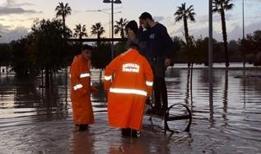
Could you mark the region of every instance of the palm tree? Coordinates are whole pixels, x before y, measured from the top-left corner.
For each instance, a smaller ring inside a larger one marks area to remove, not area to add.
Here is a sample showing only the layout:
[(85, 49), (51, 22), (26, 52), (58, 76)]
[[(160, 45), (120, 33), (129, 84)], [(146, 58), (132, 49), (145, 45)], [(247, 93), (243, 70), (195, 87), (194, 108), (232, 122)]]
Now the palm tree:
[(100, 24), (102, 23), (97, 23), (93, 25), (92, 24), (91, 30), (92, 28), (91, 34), (96, 35), (97, 35), (97, 46), (101, 45), (100, 44), (100, 39), (101, 35), (105, 32), (104, 27)]
[[(193, 49), (193, 37), (189, 35), (188, 26), (188, 20), (192, 21), (193, 23), (195, 20), (195, 15), (196, 15), (194, 11), (193, 5), (190, 5), (187, 9), (186, 7), (186, 3), (182, 3), (181, 6), (179, 6), (177, 11), (174, 14), (175, 17), (176, 15), (175, 21), (178, 22), (182, 20), (183, 19), (184, 28), (186, 44), (187, 46), (187, 50), (191, 52)], [(188, 88), (190, 84), (191, 96), (191, 103), (192, 101), (192, 79), (193, 61), (191, 61), (191, 57), (189, 55), (191, 54), (188, 54), (189, 59), (188, 66), (188, 75), (187, 82)], [(189, 96), (189, 92), (188, 90), (188, 94)]]
[[(68, 37), (69, 35), (67, 37), (66, 32), (66, 28), (65, 19), (68, 15), (70, 15), (72, 10), (71, 9), (71, 8), (67, 2), (64, 6), (64, 3), (63, 2), (59, 2), (55, 9), (56, 13), (56, 17), (62, 16), (60, 17), (62, 17), (63, 29), (63, 36), (64, 38)], [(68, 70), (66, 66), (65, 68), (65, 87), (66, 85), (65, 89), (66, 87), (65, 93), (66, 97), (65, 99), (67, 103), (67, 86), (68, 74)]]
[(56, 13), (56, 17), (57, 17), (61, 16), (62, 18), (63, 24), (63, 28), (65, 32), (65, 18), (69, 15), (70, 15), (72, 10), (71, 9), (71, 8), (67, 2), (64, 6), (64, 3), (63, 2), (59, 2), (57, 7), (55, 9)]
[(75, 34), (74, 32), (74, 37), (78, 38), (76, 37), (78, 37), (81, 41), (82, 37), (87, 37), (88, 36), (86, 30), (86, 25), (83, 25), (79, 24), (75, 26), (77, 27), (74, 28)]
[(91, 29), (92, 29), (91, 33), (94, 35), (97, 35), (97, 38), (100, 39), (101, 35), (105, 32), (104, 27), (100, 24), (102, 23), (97, 23), (93, 25), (92, 25)]
[(230, 66), (229, 65), (228, 46), (227, 39), (226, 25), (225, 10), (231, 10), (233, 8), (234, 4), (230, 2), (232, 1), (230, 0), (214, 0), (213, 3), (213, 12), (216, 12), (220, 14), (221, 15), (222, 29), (224, 45), (225, 55), (226, 63), (226, 67)]
[(116, 21), (116, 25), (114, 26), (115, 30), (115, 34), (121, 33), (120, 34), (121, 38), (125, 38), (124, 32), (125, 26), (126, 26), (128, 22), (126, 18), (120, 18), (119, 21)]
[(193, 43), (191, 41), (191, 37), (189, 36), (188, 25), (188, 20), (193, 21), (194, 23), (195, 19), (195, 14), (194, 10), (193, 5), (190, 5), (187, 9), (186, 7), (186, 3), (182, 3), (181, 6), (179, 6), (177, 11), (175, 12), (174, 16), (176, 16), (175, 21), (178, 22), (182, 20), (183, 18), (184, 27), (185, 37), (187, 45), (192, 45), (189, 43)]

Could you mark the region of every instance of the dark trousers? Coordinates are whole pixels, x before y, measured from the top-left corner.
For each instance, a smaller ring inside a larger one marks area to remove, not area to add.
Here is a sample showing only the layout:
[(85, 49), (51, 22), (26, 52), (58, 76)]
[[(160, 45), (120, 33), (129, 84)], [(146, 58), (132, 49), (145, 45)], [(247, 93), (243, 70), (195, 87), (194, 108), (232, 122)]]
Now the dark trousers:
[(154, 109), (159, 112), (164, 111), (167, 109), (168, 105), (168, 100), (166, 84), (165, 79), (165, 73), (166, 69), (164, 61), (165, 60), (163, 57), (160, 57), (156, 58), (149, 58), (149, 61), (152, 67), (154, 76), (153, 94), (154, 94), (153, 102), (155, 106), (154, 106), (155, 108)]
[(160, 112), (163, 110), (163, 111), (167, 111), (166, 110), (168, 106), (167, 90), (165, 80), (163, 77), (156, 77), (154, 81), (154, 88), (153, 86), (154, 92), (154, 99), (155, 109)]

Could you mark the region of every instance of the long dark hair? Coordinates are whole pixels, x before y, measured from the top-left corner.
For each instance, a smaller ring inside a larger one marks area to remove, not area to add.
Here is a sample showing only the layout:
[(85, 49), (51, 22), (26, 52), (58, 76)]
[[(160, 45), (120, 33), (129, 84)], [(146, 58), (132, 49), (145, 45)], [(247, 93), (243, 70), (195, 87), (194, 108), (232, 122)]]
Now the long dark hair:
[(125, 28), (126, 31), (128, 28), (132, 30), (135, 34), (136, 36), (138, 32), (138, 25), (136, 21), (134, 20), (130, 20), (132, 21), (129, 21)]

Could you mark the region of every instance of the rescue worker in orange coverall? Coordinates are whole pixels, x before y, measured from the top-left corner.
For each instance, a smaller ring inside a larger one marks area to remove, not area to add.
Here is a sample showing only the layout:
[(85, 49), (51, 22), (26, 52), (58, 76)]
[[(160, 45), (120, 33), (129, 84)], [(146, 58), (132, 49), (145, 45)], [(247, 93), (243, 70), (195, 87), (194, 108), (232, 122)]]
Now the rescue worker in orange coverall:
[(70, 73), (71, 75), (71, 99), (72, 103), (73, 119), (74, 124), (79, 127), (79, 131), (83, 131), (87, 129), (89, 124), (93, 124), (94, 122), (94, 118), (92, 106), (91, 102), (90, 97), (92, 91), (95, 91), (95, 88), (92, 88), (90, 84), (90, 79), (91, 57), (91, 52), (93, 51), (93, 47), (92, 47), (88, 45), (83, 45), (82, 49), (81, 54), (75, 56), (71, 65)]
[(121, 128), (123, 136), (127, 136), (138, 137), (137, 131), (141, 130), (145, 104), (146, 99), (152, 94), (153, 80), (153, 73), (149, 63), (144, 56), (139, 53), (138, 41), (135, 39), (138, 29), (137, 23), (135, 21), (131, 21), (127, 24), (126, 29), (128, 37), (128, 50), (118, 56), (106, 67), (104, 76), (105, 80), (104, 83), (104, 87), (107, 92), (108, 102), (108, 115), (109, 125), (117, 128)]

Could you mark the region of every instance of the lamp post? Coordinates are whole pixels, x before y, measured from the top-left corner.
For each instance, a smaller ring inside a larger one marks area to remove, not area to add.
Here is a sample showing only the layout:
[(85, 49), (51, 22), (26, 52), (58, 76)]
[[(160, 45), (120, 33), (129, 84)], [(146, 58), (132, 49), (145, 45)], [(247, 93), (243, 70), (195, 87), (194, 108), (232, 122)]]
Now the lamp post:
[(245, 0), (242, 0), (242, 16), (243, 20), (242, 20), (243, 34), (243, 39), (245, 39), (245, 16), (244, 18), (245, 14), (245, 9), (244, 8), (245, 4)]
[(243, 67), (245, 71), (245, 63), (246, 59), (245, 56), (246, 58), (244, 51), (245, 53), (244, 48), (245, 34), (245, 18), (244, 20), (245, 16), (244, 18), (245, 14), (245, 9), (244, 8), (245, 4), (245, 0), (242, 0), (242, 33), (243, 37), (242, 38), (243, 52)]
[(213, 54), (213, 10), (212, 12), (213, 7), (212, 9), (213, 0), (209, 0), (209, 34), (208, 49), (208, 57), (209, 71), (210, 75), (209, 73), (210, 76), (212, 72)]
[(242, 39), (243, 57), (243, 92), (244, 108), (246, 103), (246, 101), (245, 103), (246, 97), (246, 71), (245, 67), (246, 61), (245, 44), (245, 0), (242, 0), (242, 36), (243, 34)]
[(212, 9), (213, 5), (213, 0), (209, 0), (209, 33), (208, 50), (208, 66), (209, 64), (208, 69), (209, 91), (209, 98), (210, 114), (210, 119), (213, 120), (213, 89), (212, 72), (213, 55), (213, 13)]
[(121, 4), (121, 0), (103, 0), (103, 3), (111, 3), (111, 40), (112, 38), (111, 43), (111, 56), (113, 60), (114, 54), (113, 42), (114, 36), (114, 22), (113, 18), (114, 12), (113, 14), (114, 8), (114, 3), (117, 4)]
[[(111, 14), (105, 10), (108, 10), (106, 9), (96, 9), (94, 10), (86, 10), (86, 12), (93, 12), (97, 13), (97, 12), (105, 14), (109, 16), (109, 18), (108, 22), (109, 20), (108, 24), (109, 26), (108, 31), (110, 31), (109, 34), (109, 38), (111, 35), (110, 33), (111, 33), (110, 28), (111, 30), (110, 26), (111, 22), (110, 20), (111, 20), (110, 16)], [(122, 11), (116, 11), (118, 12), (114, 12), (114, 14), (122, 13)]]
[[(99, 9), (99, 10), (96, 11), (99, 12), (103, 13), (107, 15), (110, 15), (110, 13), (104, 11)], [(110, 19), (109, 17), (109, 26), (108, 30), (110, 31), (110, 28), (111, 30), (110, 26), (110, 22), (111, 24)], [(114, 14), (123, 13), (120, 11), (116, 11), (118, 12), (114, 12)], [(109, 33), (109, 37), (112, 35), (110, 34), (111, 32)]]

